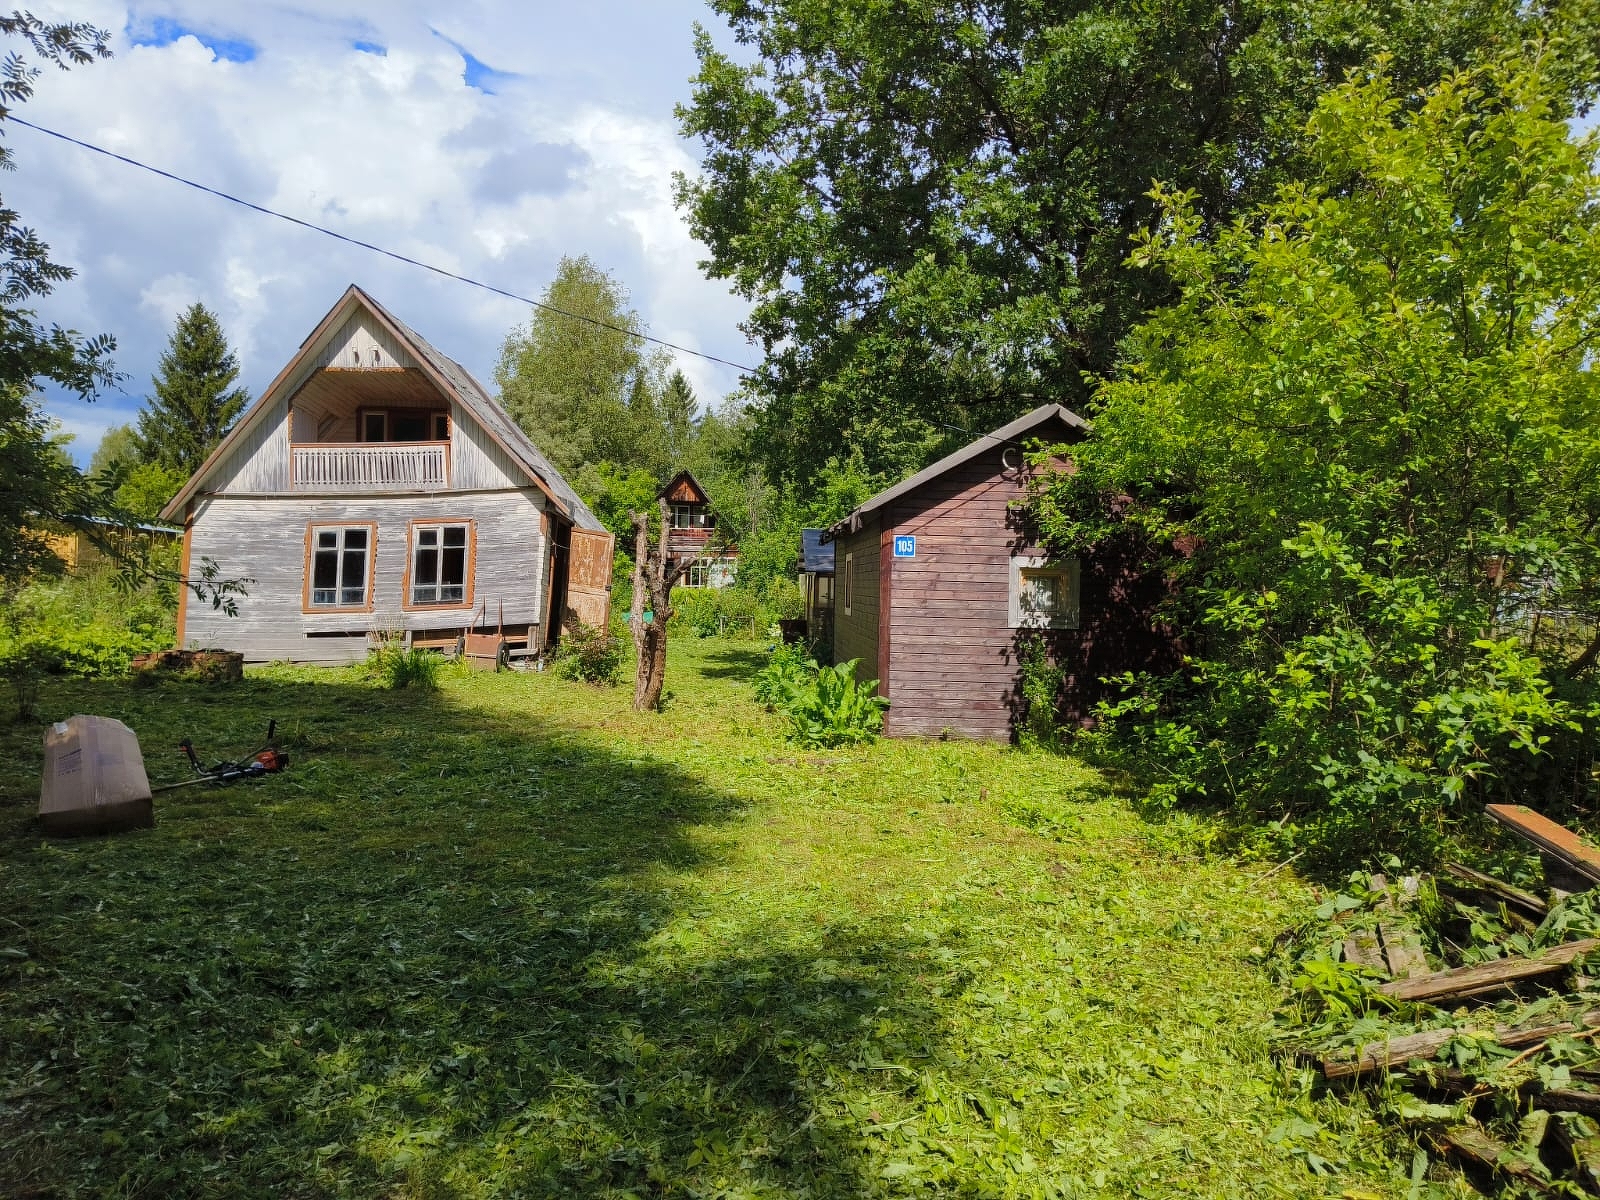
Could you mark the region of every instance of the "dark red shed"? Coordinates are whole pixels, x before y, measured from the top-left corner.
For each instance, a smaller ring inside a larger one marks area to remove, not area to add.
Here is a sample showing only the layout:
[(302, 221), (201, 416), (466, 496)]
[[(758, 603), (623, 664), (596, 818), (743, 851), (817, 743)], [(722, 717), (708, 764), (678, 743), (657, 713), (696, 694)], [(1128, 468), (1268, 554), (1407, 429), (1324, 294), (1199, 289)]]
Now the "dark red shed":
[(1017, 657), (1023, 639), (1041, 635), (1066, 675), (1059, 712), (1068, 721), (1084, 720), (1103, 691), (1099, 679), (1131, 670), (1171, 671), (1178, 663), (1178, 643), (1153, 617), (1166, 585), (1136, 560), (1052, 560), (1037, 542), (1020, 508), (1029, 475), (1023, 447), (1028, 443), (1071, 444), (1086, 435), (1087, 423), (1062, 405), (1045, 405), (977, 440), (869, 500), (827, 532), (835, 543), (834, 662), (861, 659), (860, 678), (878, 677), (881, 693), (891, 699), (885, 730), (892, 735), (942, 735), (1007, 739), (1024, 713)]

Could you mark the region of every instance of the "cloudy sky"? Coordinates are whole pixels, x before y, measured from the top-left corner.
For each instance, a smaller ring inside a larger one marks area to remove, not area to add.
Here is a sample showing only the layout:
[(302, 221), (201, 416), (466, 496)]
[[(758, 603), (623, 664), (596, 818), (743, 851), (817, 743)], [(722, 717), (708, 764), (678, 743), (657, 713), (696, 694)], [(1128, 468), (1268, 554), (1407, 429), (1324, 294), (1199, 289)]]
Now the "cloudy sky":
[[(653, 335), (739, 363), (756, 360), (737, 327), (745, 306), (696, 267), (701, 254), (671, 202), (673, 172), (695, 170), (696, 147), (678, 137), (671, 108), (688, 95), (694, 21), (727, 34), (700, 0), (586, 0), (578, 4), (500, 0), (318, 0), (311, 4), (178, 0), (154, 5), (77, 0), (29, 6), (41, 18), (87, 20), (112, 32), (115, 59), (63, 73), (48, 69), (19, 117), (286, 213), (523, 295), (539, 297), (563, 254), (587, 254), (627, 287)], [(18, 126), (5, 131), (19, 170), (0, 179), (0, 194), (79, 275), (38, 305), (41, 317), (87, 333), (113, 333), (126, 384), (92, 404), (51, 394), (48, 408), (75, 437), (74, 452), (85, 463), (105, 428), (132, 418), (178, 312), (198, 299), (219, 315), (241, 359), (244, 383), (255, 394), (270, 380), (349, 282), (359, 284), (488, 384), (501, 342), (528, 307), (285, 224)], [(738, 372), (686, 356), (679, 361), (703, 399), (717, 399), (736, 387)]]

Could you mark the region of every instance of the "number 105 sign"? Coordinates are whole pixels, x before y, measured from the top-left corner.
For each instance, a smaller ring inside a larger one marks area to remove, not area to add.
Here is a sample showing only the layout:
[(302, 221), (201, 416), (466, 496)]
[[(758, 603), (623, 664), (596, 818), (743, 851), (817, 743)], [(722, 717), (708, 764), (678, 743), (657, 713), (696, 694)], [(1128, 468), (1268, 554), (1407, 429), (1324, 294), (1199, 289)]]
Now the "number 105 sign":
[(916, 557), (916, 537), (912, 535), (895, 535), (893, 539), (893, 557), (899, 559), (909, 559)]

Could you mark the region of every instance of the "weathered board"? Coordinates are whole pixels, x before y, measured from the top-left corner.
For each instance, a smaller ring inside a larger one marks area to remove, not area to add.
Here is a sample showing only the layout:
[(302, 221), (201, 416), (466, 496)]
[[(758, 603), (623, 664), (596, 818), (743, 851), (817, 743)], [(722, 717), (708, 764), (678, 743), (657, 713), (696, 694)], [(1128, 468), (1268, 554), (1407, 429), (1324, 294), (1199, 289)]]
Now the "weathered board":
[(610, 592), (615, 537), (610, 533), (573, 529), (570, 534), (570, 560), (567, 596), (568, 608), (586, 624), (606, 629), (610, 618)]

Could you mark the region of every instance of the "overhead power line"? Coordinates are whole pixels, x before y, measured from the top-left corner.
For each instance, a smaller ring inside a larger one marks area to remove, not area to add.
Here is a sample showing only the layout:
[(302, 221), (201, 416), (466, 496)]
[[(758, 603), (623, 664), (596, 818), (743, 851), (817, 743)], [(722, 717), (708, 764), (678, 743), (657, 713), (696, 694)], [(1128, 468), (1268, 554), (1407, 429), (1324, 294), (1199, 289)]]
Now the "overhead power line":
[(6, 120), (114, 160), (265, 215), (270, 216), (443, 277), (470, 285), (553, 314), (644, 340), (674, 351), (750, 373), (757, 369), (745, 365), (545, 303), (341, 233), (331, 229), (263, 206), (135, 159), (8, 114)]

